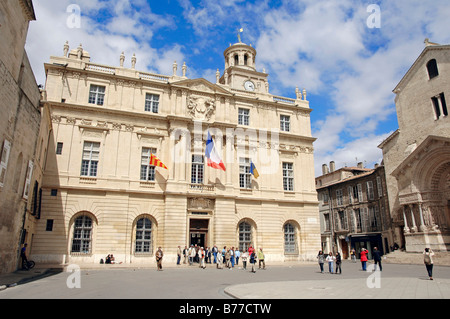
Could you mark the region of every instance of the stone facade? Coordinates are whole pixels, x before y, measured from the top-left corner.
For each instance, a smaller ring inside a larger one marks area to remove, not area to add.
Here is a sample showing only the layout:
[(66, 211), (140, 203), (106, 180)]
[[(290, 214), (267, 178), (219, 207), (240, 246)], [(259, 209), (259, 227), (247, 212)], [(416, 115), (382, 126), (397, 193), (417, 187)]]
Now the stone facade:
[[(40, 148), (36, 146), (39, 139), (41, 115), (39, 104), (40, 92), (36, 82), (24, 48), (29, 22), (35, 19), (33, 7), (31, 1), (3, 1), (0, 5), (1, 30), (0, 55), (0, 118), (0, 261), (0, 272), (10, 272), (16, 270), (19, 265), (19, 253), (22, 243), (31, 242), (33, 232), (26, 232), (32, 228), (25, 220), (29, 220), (34, 223), (36, 212), (34, 185), (40, 179), (39, 164), (36, 160), (42, 155), (37, 153)], [(39, 146), (45, 148), (46, 141)], [(33, 212), (34, 216), (30, 217)]]
[[(191, 245), (247, 248), (250, 244), (264, 249), (267, 260), (301, 260), (314, 259), (320, 244), (318, 205), (314, 182), (313, 143), (315, 139), (311, 136), (309, 103), (306, 99), (306, 91), (296, 90), (296, 99), (270, 95), (266, 73), (257, 71), (255, 67), (256, 50), (240, 41), (225, 50), (225, 69), (222, 75), (217, 71), (216, 84), (203, 79), (187, 79), (185, 63), (182, 67), (182, 75), (178, 74), (178, 64), (174, 62), (172, 76), (136, 71), (136, 57), (132, 56), (132, 68), (123, 68), (124, 54), (118, 60), (119, 68), (90, 62), (90, 55), (81, 47), (70, 50), (66, 42), (62, 56), (52, 56), (45, 66), (47, 76), (44, 105), (49, 108), (53, 127), (45, 169), (42, 196), (42, 211), (33, 245), (33, 258), (39, 262), (60, 263), (96, 263), (113, 253), (117, 262), (141, 264), (154, 263), (153, 253), (161, 246), (168, 262), (175, 261), (177, 248)], [(205, 151), (208, 133), (213, 137), (214, 144), (226, 167), (226, 171), (208, 166)], [(167, 168), (149, 165), (150, 153), (156, 155)], [(256, 166), (259, 177), (250, 173), (251, 163)]]
[(396, 227), (396, 237), (409, 252), (421, 252), (426, 247), (430, 247), (435, 250), (445, 251), (449, 249), (450, 238), (450, 119), (448, 115), (449, 107), (446, 102), (450, 96), (450, 46), (432, 43), (426, 40), (426, 47), (394, 90), (399, 129), (379, 145), (383, 152), (391, 211)]
[(334, 162), (330, 162), (330, 170), (324, 163), (323, 170), (323, 175), (316, 178), (316, 184), (318, 195), (321, 220), (322, 250), (326, 253), (339, 251), (343, 258), (349, 258), (351, 249), (355, 249), (358, 258), (362, 247), (369, 249), (369, 259), (375, 246), (384, 254), (388, 253), (394, 244), (392, 228), (392, 222), (390, 217), (384, 169), (383, 165), (378, 165), (373, 169), (363, 168), (361, 163), (356, 167), (346, 167), (336, 170), (334, 168)]

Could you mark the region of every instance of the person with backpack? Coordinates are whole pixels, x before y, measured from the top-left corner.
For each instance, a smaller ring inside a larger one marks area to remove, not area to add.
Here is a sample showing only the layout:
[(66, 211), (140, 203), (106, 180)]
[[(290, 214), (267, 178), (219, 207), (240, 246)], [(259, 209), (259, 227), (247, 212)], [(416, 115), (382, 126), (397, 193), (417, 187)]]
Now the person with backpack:
[(252, 268), (251, 272), (256, 273), (256, 268), (255, 264), (256, 266), (257, 257), (255, 251), (256, 250), (252, 250), (251, 254), (250, 255), (250, 263), (252, 264)]

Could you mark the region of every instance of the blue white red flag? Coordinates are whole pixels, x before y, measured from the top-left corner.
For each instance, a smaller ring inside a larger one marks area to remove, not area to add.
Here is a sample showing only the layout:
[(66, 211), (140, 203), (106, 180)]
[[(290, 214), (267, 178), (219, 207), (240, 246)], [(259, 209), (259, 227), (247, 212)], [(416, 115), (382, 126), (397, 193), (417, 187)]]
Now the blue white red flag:
[(207, 165), (213, 168), (218, 169), (225, 171), (225, 166), (214, 145), (214, 143), (210, 134), (208, 130), (208, 136), (206, 144), (205, 155), (207, 159)]

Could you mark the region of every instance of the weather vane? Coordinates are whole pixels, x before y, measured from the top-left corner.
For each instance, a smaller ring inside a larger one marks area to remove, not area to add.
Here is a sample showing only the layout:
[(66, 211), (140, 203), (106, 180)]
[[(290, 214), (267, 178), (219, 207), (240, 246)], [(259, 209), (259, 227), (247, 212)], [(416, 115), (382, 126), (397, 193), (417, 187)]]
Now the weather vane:
[(241, 28), (236, 31), (238, 31), (237, 34), (238, 39), (239, 43), (242, 43), (241, 39), (240, 34), (241, 33), (243, 32), (243, 28)]

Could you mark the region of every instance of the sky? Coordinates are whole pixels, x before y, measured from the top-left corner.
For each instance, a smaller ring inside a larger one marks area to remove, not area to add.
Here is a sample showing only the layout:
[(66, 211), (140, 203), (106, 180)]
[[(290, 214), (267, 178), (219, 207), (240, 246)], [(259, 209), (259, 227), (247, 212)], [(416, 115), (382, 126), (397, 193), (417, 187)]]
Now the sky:
[(177, 61), (179, 68), (186, 61), (188, 78), (204, 78), (214, 84), (217, 68), (223, 75), (224, 67), (223, 51), (230, 45), (237, 42), (237, 30), (243, 27), (242, 42), (250, 44), (257, 50), (256, 68), (269, 74), (270, 93), (295, 99), (295, 88), (306, 89), (311, 109), (311, 122), (312, 136), (318, 139), (314, 142), (315, 175), (320, 176), (322, 165), (334, 161), (337, 167), (354, 166), (360, 161), (369, 168), (382, 161), (382, 152), (377, 146), (398, 128), (393, 90), (423, 50), (425, 37), (440, 44), (450, 44), (449, 20), (450, 14), (450, 1), (446, 0), (338, 0), (334, 1), (316, 0), (132, 0), (34, 0), (36, 21), (30, 21), (26, 49), (38, 84), (45, 84), (44, 64), (52, 56), (63, 56), (63, 44), (67, 41), (73, 50), (81, 43), (84, 49), (90, 53), (91, 62), (118, 67), (121, 51), (126, 55), (125, 67), (131, 67), (131, 55), (136, 54), (136, 69), (167, 75), (172, 75), (172, 62)]

